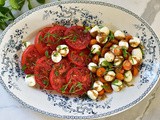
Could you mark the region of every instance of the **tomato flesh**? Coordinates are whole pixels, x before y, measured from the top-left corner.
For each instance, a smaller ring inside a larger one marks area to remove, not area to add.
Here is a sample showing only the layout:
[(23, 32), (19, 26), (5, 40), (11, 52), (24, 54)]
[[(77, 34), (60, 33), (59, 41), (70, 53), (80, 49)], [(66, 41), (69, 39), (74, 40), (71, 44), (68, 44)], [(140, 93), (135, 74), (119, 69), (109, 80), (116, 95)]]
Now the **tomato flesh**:
[(80, 51), (74, 50), (70, 50), (70, 51), (68, 55), (68, 59), (73, 63), (78, 66), (83, 67), (83, 66), (87, 66), (91, 60), (89, 57), (89, 53), (90, 53), (88, 49), (85, 49)]
[(70, 64), (67, 59), (62, 59), (59, 63), (55, 64), (54, 65), (51, 72), (50, 73), (50, 82), (53, 89), (60, 93), (61, 93), (61, 89), (62, 87), (66, 82), (66, 76), (67, 72), (70, 68)]
[(31, 45), (29, 46), (28, 46), (24, 52), (23, 51), (21, 62), (22, 69), (24, 69), (24, 73), (29, 74), (33, 74), (34, 73), (34, 69), (36, 61), (41, 57), (41, 56), (35, 47), (35, 45)]
[(89, 32), (85, 32), (85, 28), (81, 26), (73, 26), (69, 28), (68, 28), (65, 33), (66, 38), (67, 37), (65, 41), (66, 41), (67, 44), (71, 47), (76, 50), (80, 50), (84, 49), (89, 45), (91, 38), (91, 37)]
[(44, 56), (43, 57), (37, 60), (36, 65), (34, 71), (35, 78), (36, 82), (40, 85), (41, 88), (46, 89), (52, 90), (53, 89), (50, 83), (49, 78), (50, 73), (53, 65), (53, 63), (51, 59), (47, 58)]
[(91, 83), (90, 72), (86, 67), (76, 67), (71, 69), (70, 69), (67, 74), (66, 79), (67, 84), (66, 84), (68, 93), (72, 94), (81, 95), (82, 95), (87, 92), (90, 88)]

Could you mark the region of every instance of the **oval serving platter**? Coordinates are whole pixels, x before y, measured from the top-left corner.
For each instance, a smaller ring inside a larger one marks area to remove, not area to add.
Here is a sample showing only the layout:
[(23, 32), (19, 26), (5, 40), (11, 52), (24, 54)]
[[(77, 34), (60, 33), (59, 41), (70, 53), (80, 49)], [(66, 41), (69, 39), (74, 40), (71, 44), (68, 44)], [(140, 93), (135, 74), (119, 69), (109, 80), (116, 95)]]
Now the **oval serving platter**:
[[(158, 81), (159, 76), (160, 72), (160, 43), (157, 36), (152, 29), (143, 19), (139, 17), (134, 13), (122, 7), (107, 3), (102, 2), (84, 1), (78, 0), (76, 1), (72, 1), (52, 3), (47, 4), (36, 8), (32, 10), (28, 11), (19, 17), (11, 24), (5, 29), (1, 36), (0, 43), (0, 82), (4, 87), (10, 94), (12, 96), (22, 104), (27, 107), (35, 111), (46, 114), (50, 116), (61, 118), (76, 119), (84, 119), (106, 117), (111, 116), (126, 110), (132, 107), (138, 103), (146, 97), (151, 91), (155, 86)], [(51, 25), (52, 23), (56, 23), (61, 24), (66, 26), (77, 25), (84, 25), (88, 26), (93, 25), (104, 25), (108, 26), (110, 30), (115, 30), (119, 29), (132, 35), (140, 38), (145, 47), (143, 64), (142, 64), (139, 76), (136, 77), (134, 81), (134, 86), (130, 87), (126, 87), (123, 91), (119, 92), (115, 92), (107, 96), (106, 100), (98, 101), (93, 101), (89, 99), (83, 99), (78, 97), (74, 97), (64, 96), (56, 94), (51, 91), (37, 89), (29, 87), (25, 84), (24, 79), (24, 74), (21, 69), (20, 64), (20, 56), (22, 52), (22, 40), (28, 40), (33, 41), (36, 33), (42, 28)]]

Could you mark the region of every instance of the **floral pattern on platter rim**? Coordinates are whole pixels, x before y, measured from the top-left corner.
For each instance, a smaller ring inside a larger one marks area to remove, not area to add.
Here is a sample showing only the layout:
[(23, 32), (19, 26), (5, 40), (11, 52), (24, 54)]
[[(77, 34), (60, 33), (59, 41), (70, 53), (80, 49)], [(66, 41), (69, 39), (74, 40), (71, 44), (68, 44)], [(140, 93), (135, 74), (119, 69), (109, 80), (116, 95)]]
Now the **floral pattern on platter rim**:
[[(25, 13), (21, 16), (16, 19), (15, 22), (8, 26), (1, 36), (0, 47), (0, 52), (1, 56), (0, 63), (1, 66), (0, 71), (0, 82), (8, 92), (22, 104), (34, 110), (51, 116), (60, 118), (77, 119), (97, 118), (110, 116), (119, 113), (132, 107), (140, 101), (145, 98), (154, 87), (158, 80), (160, 72), (159, 58), (160, 50), (160, 43), (157, 36), (147, 23), (142, 19), (135, 14), (130, 11), (118, 6), (107, 3), (92, 1), (80, 1), (72, 1), (52, 3), (40, 6), (32, 10)], [(113, 17), (108, 15), (105, 19), (108, 19), (107, 24), (113, 21), (111, 27), (115, 28), (115, 26), (123, 30), (135, 35), (141, 39), (145, 47), (145, 52), (144, 59), (143, 63), (141, 67), (140, 74), (134, 82), (135, 86), (125, 88), (125, 90), (119, 93), (113, 93), (112, 95), (108, 95), (108, 98), (102, 101), (93, 101), (89, 99), (83, 99), (76, 97), (71, 97), (59, 95), (51, 91), (44, 90), (40, 90), (32, 88), (27, 87), (24, 82), (24, 74), (21, 70), (20, 64), (19, 64), (22, 51), (22, 41), (36, 31), (47, 25), (54, 22), (60, 24), (68, 26), (82, 24), (88, 26), (95, 24), (101, 25), (106, 24), (104, 17), (104, 9), (114, 10), (111, 12), (121, 14), (122, 17), (126, 15), (131, 19), (133, 19), (133, 23), (129, 25), (132, 29), (119, 25), (114, 25), (117, 23), (111, 18)], [(93, 10), (88, 9), (94, 6), (96, 10), (96, 6), (101, 6), (101, 12), (96, 12)], [(43, 25), (34, 21), (37, 20), (34, 15), (32, 15), (39, 11), (38, 20), (44, 23)], [(126, 100), (119, 100), (120, 96), (124, 98), (127, 93), (128, 99)], [(30, 17), (32, 16), (34, 25), (29, 22)], [(39, 101), (32, 101), (41, 98), (43, 102)], [(115, 103), (118, 99), (121, 103)], [(32, 93), (32, 97), (29, 99), (27, 98), (31, 96)], [(135, 95), (135, 98), (131, 97)], [(57, 9), (52, 9), (52, 7), (55, 8)]]

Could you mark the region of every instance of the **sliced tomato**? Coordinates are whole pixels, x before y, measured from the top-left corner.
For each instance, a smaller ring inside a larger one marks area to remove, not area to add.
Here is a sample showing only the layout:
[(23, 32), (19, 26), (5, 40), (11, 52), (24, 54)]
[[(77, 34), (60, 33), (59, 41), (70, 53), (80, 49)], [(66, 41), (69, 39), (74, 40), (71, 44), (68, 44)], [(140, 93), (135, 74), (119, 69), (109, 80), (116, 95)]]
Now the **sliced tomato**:
[(47, 46), (45, 40), (46, 42), (47, 37), (47, 33), (50, 28), (51, 30), (51, 27), (47, 27), (45, 28), (40, 31), (39, 32), (36, 36), (35, 39), (34, 44), (35, 42), (35, 46), (39, 53), (43, 55), (45, 54), (45, 51), (49, 50), (49, 47)]
[(72, 50), (70, 48), (70, 51), (68, 55), (68, 59), (73, 63), (78, 66), (83, 67), (83, 66), (87, 66), (91, 60), (89, 57), (89, 55), (90, 51), (88, 49), (80, 50), (82, 51)]
[(55, 64), (54, 65), (51, 72), (50, 73), (50, 82), (53, 89), (60, 93), (62, 93), (61, 89), (62, 87), (66, 82), (66, 75), (71, 66), (70, 67), (70, 62), (66, 59), (62, 59), (59, 63)]
[(47, 32), (50, 34), (48, 38), (47, 39), (47, 45), (52, 51), (55, 50), (58, 45), (65, 43), (64, 34), (67, 29), (65, 26), (63, 26), (57, 25), (53, 27)]
[(47, 58), (44, 56), (43, 57), (37, 60), (34, 71), (35, 78), (36, 82), (40, 85), (41, 88), (46, 89), (52, 90), (53, 89), (50, 83), (49, 78), (50, 73), (52, 69), (53, 63), (51, 59)]
[(64, 42), (64, 38), (63, 40), (64, 35), (64, 31), (65, 32), (67, 28), (63, 26), (57, 25), (56, 25), (52, 27), (48, 27), (41, 30), (38, 34), (35, 39), (35, 44), (38, 51), (43, 55), (44, 55), (47, 50), (51, 55), (51, 53), (52, 51), (56, 49), (56, 48), (59, 44), (63, 44)]
[(25, 51), (24, 51), (22, 55), (21, 64), (22, 68), (26, 74), (33, 74), (34, 73), (34, 69), (36, 61), (41, 57), (41, 56), (35, 47), (35, 45), (31, 45), (27, 47)]
[(90, 89), (91, 85), (90, 71), (85, 67), (76, 67), (71, 69), (70, 69), (67, 74), (66, 78), (66, 82), (67, 82), (65, 86), (66, 89), (64, 90), (67, 90), (69, 94), (70, 93), (71, 94), (82, 95), (88, 91)]
[(84, 49), (89, 45), (91, 38), (91, 37), (89, 32), (85, 32), (85, 28), (81, 26), (73, 26), (69, 28), (68, 28), (65, 33), (65, 36), (68, 38), (65, 40), (67, 44), (71, 47), (76, 50), (80, 50)]

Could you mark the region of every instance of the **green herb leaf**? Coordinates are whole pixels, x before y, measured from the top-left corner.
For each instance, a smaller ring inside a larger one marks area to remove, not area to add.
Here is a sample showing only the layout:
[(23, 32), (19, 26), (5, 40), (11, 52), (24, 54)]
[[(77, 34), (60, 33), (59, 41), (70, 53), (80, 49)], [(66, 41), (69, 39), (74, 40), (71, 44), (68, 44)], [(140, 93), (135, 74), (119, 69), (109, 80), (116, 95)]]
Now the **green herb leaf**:
[(33, 74), (29, 74), (25, 77), (28, 78), (32, 76), (33, 76)]
[(122, 52), (124, 57), (127, 57), (127, 54), (129, 54), (126, 49), (127, 48), (122, 47)]
[(49, 84), (49, 81), (47, 80), (43, 80), (42, 82), (45, 86), (46, 88)]
[(109, 41), (114, 39), (114, 35), (112, 31), (110, 31), (108, 37), (108, 41)]
[(45, 2), (45, 0), (37, 0), (37, 2), (41, 3), (39, 4), (44, 4)]
[(0, 6), (4, 6), (5, 4), (5, 0), (0, 0)]
[(50, 58), (49, 53), (48, 51), (45, 51), (45, 56), (48, 58)]
[(23, 6), (25, 2), (25, 0), (9, 0), (11, 7), (16, 10), (21, 10), (21, 9)]
[(54, 73), (56, 76), (59, 76), (59, 73), (56, 69)]
[(108, 85), (107, 87), (105, 84), (101, 86), (103, 87), (101, 88), (108, 89)]
[(27, 67), (25, 63), (22, 67), (22, 71), (25, 71)]
[(76, 42), (77, 38), (77, 36), (73, 36), (73, 37), (72, 41), (75, 42)]
[(86, 26), (84, 31), (82, 32), (86, 33), (91, 30), (91, 27), (87, 26)]
[(26, 0), (28, 1), (28, 6), (29, 10), (33, 8), (30, 0)]
[(79, 55), (80, 56), (84, 56), (84, 52), (80, 52)]

